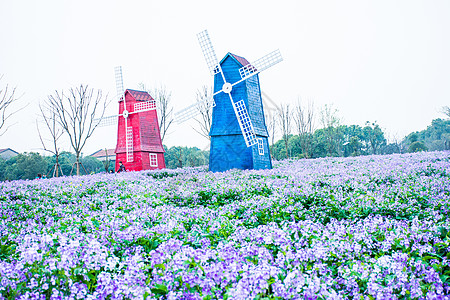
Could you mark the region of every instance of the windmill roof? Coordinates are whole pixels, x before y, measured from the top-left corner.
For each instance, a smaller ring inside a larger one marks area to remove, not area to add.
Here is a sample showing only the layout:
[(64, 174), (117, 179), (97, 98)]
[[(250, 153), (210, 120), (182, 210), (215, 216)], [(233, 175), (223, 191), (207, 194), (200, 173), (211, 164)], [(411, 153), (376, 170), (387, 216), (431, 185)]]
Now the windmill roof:
[(245, 58), (232, 53), (228, 52), (225, 56), (220, 62), (220, 64), (229, 56), (233, 58), (235, 60), (241, 65), (244, 66), (250, 64), (250, 62), (246, 59)]
[(149, 94), (149, 93), (145, 91), (141, 91), (129, 89), (125, 90), (130, 93), (137, 101), (147, 101), (154, 100)]

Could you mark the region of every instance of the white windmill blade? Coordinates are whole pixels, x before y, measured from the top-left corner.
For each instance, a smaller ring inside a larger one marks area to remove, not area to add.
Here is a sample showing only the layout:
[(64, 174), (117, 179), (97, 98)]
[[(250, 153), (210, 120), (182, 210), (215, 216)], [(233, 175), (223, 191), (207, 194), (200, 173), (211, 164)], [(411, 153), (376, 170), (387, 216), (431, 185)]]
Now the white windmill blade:
[(114, 116), (110, 116), (99, 118), (94, 119), (93, 122), (94, 124), (98, 124), (95, 126), (102, 127), (118, 124), (117, 123), (118, 115), (112, 115)]
[(242, 79), (239, 82), (259, 73), (264, 70), (265, 70), (274, 65), (282, 61), (283, 59), (279, 50), (278, 48), (277, 50), (273, 51), (257, 60), (252, 63), (245, 66), (239, 69), (239, 72)]
[(256, 144), (257, 140), (255, 132), (243, 100), (241, 100), (235, 103), (233, 101), (233, 108), (235, 112), (239, 125), (246, 143), (247, 147), (249, 147)]
[(122, 67), (120, 66), (116, 66), (115, 69), (115, 74), (116, 88), (118, 99), (119, 101), (124, 94), (124, 89), (122, 71)]
[(216, 55), (208, 34), (207, 30), (205, 30), (197, 34), (197, 37), (206, 62), (212, 76), (213, 75), (214, 75), (221, 71), (218, 62)]
[(143, 112), (147, 111), (156, 110), (156, 102), (155, 100), (151, 100), (149, 101), (141, 102), (134, 104), (134, 108), (133, 112), (128, 113), (130, 114), (135, 114), (133, 113)]
[(178, 124), (182, 123), (199, 114), (202, 110), (203, 109), (208, 109), (215, 106), (215, 102), (213, 98), (214, 97), (211, 97), (195, 103), (175, 113), (175, 119)]
[(133, 127), (129, 126), (131, 127), (126, 127), (126, 150), (127, 162), (133, 162), (134, 159), (133, 154)]
[(237, 119), (247, 147), (257, 144), (257, 140), (256, 135), (247, 110), (243, 99), (235, 103), (232, 98), (231, 93), (228, 93), (231, 102)]

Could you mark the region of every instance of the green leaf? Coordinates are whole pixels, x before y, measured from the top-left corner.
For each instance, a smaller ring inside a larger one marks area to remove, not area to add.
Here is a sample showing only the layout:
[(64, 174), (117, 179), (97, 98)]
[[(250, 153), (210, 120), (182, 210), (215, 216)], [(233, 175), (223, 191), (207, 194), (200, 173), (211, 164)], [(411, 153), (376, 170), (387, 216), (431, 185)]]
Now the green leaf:
[(92, 223), (97, 229), (100, 227), (100, 223), (95, 219), (94, 220), (93, 218)]
[(147, 298), (150, 294), (146, 291), (143, 296), (144, 298), (144, 300), (148, 299)]
[(157, 264), (153, 267), (161, 269), (164, 271), (165, 271), (165, 265), (163, 264)]
[(166, 286), (161, 284), (155, 284), (155, 287), (150, 289), (152, 290), (151, 291), (156, 294), (161, 295), (166, 295), (168, 292), (168, 290)]

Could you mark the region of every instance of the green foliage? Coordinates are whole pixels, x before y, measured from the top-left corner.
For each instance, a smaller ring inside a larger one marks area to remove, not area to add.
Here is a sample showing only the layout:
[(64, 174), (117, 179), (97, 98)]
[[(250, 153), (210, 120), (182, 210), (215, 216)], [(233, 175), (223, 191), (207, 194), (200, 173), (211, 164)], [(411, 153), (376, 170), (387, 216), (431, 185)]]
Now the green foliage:
[(424, 142), (420, 141), (416, 141), (412, 143), (411, 143), (408, 149), (408, 152), (412, 153), (415, 152), (426, 151), (429, 149), (425, 146)]
[(169, 177), (173, 177), (178, 175), (178, 173), (170, 173), (166, 171), (163, 171), (159, 172), (151, 172), (146, 175), (153, 177), (155, 179), (164, 179)]
[(172, 169), (186, 167), (193, 167), (205, 165), (209, 164), (209, 151), (203, 151), (196, 147), (174, 147), (168, 148), (164, 146), (165, 151), (166, 151), (164, 155), (165, 159), (166, 168)]
[[(411, 145), (418, 141), (423, 143), (426, 149), (418, 145), (422, 148), (416, 151), (433, 151), (450, 150), (450, 120), (435, 119), (425, 130), (411, 133), (404, 140)], [(417, 148), (417, 143), (415, 147), (413, 150)]]
[[(290, 135), (288, 145), (289, 157), (296, 158), (314, 158), (332, 156), (345, 156), (343, 157), (376, 154), (380, 154), (384, 153), (387, 146), (383, 131), (376, 122), (372, 123), (367, 122), (365, 128), (358, 125), (342, 125), (335, 127), (318, 129), (310, 136), (312, 148), (310, 153), (303, 153), (301, 145), (302, 138), (297, 135)], [(286, 150), (283, 139), (279, 139), (272, 147), (272, 157), (276, 160), (280, 160), (286, 158)], [(389, 146), (390, 153), (400, 152), (399, 146), (394, 144)]]
[[(45, 175), (52, 177), (55, 166), (56, 160), (55, 156), (42, 156), (38, 153), (31, 152), (26, 154), (26, 152), (6, 160), (0, 158), (0, 181), (10, 180), (29, 179), (29, 180), (37, 178), (38, 174)], [(59, 157), (59, 163), (64, 175), (69, 175), (73, 165), (76, 160), (75, 155), (69, 152), (62, 152)], [(102, 162), (95, 158), (91, 157), (83, 157), (81, 161), (88, 173), (96, 173), (103, 172), (104, 168)], [(59, 176), (62, 176), (61, 172), (59, 172)]]
[(88, 173), (96, 173), (103, 172), (105, 171), (104, 166), (102, 162), (96, 158), (89, 156), (81, 158), (81, 162), (85, 168)]
[(37, 153), (32, 152), (28, 153), (25, 152), (0, 163), (0, 172), (2, 181), (3, 180), (32, 179), (36, 178), (38, 174), (45, 174), (47, 167), (47, 162), (44, 157)]
[[(69, 152), (64, 151), (60, 153), (59, 158), (59, 163), (61, 167), (62, 171), (64, 175), (69, 175), (73, 165), (74, 164), (76, 160), (76, 156), (73, 154)], [(48, 156), (50, 157), (46, 157), (46, 159), (48, 163), (48, 168), (46, 173), (48, 173), (50, 178), (52, 176), (56, 160), (55, 156)]]

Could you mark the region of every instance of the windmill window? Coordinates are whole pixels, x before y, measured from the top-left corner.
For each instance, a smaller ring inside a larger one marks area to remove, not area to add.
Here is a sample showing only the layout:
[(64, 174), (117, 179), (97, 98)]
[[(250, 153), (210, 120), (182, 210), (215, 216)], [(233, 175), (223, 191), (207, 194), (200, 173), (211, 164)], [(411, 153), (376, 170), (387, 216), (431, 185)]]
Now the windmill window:
[(158, 167), (157, 154), (150, 153), (149, 155), (150, 161), (150, 166), (153, 167)]
[(264, 155), (264, 145), (263, 140), (262, 138), (258, 138), (258, 147), (259, 155)]

